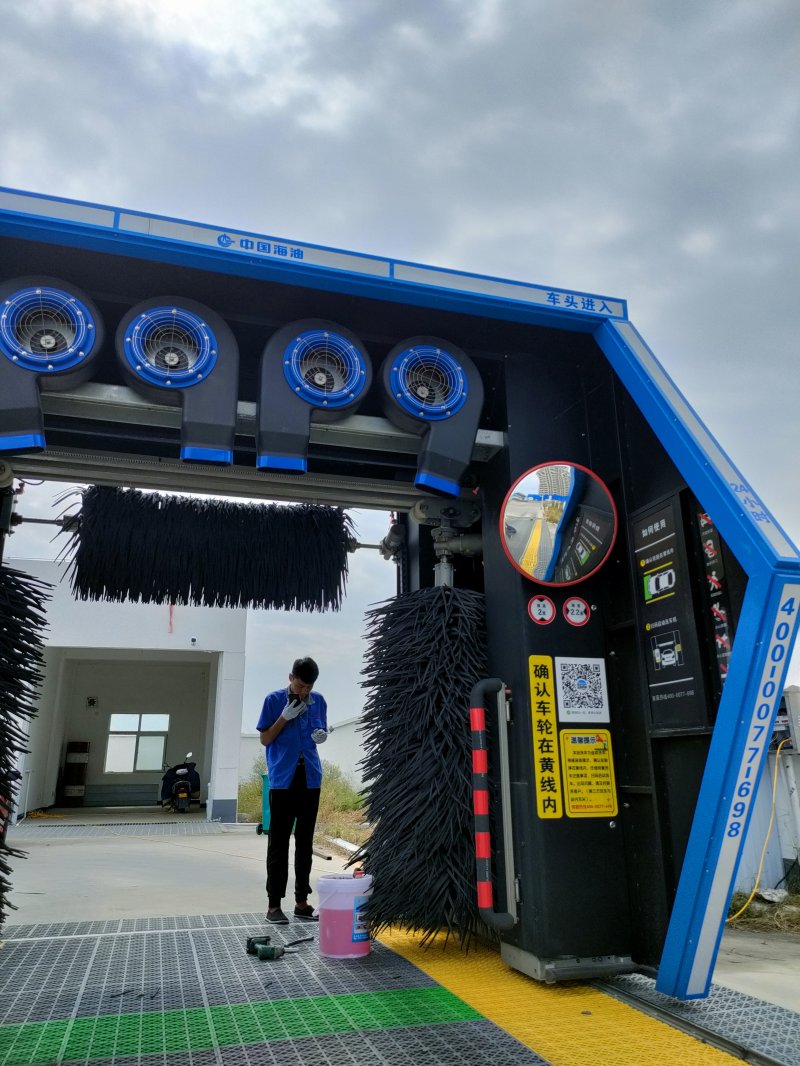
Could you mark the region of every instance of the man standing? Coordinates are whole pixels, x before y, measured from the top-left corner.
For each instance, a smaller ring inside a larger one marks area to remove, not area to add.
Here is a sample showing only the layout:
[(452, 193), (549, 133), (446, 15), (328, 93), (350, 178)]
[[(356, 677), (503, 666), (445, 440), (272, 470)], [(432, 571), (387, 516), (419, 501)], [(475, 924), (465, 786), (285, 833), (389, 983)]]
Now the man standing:
[(269, 795), (270, 817), (266, 888), (268, 899), (267, 921), (274, 924), (288, 924), (288, 919), (281, 908), (288, 881), (288, 849), (293, 824), (295, 837), (295, 918), (316, 922), (317, 917), (309, 903), (313, 837), (319, 803), (322, 769), (317, 747), (327, 739), (327, 705), (321, 694), (312, 692), (320, 670), (314, 660), (307, 657), (298, 659), (293, 664), (288, 687), (271, 693), (266, 697), (257, 726), (261, 742), (265, 746), (270, 788)]

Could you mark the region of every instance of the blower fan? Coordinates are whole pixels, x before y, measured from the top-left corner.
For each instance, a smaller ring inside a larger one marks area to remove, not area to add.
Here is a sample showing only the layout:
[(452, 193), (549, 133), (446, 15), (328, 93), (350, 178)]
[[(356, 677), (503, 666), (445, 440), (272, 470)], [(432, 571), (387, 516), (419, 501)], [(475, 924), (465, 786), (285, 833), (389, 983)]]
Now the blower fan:
[(103, 331), (99, 315), (89, 299), (66, 282), (49, 278), (19, 278), (0, 285), (0, 380), (2, 396), (0, 403), (0, 451), (20, 452), (41, 450), (46, 446), (39, 391), (71, 388), (92, 376), (95, 358), (102, 347)]
[(384, 409), (388, 418), (401, 428), (427, 436), (419, 458), (415, 485), (446, 494), (459, 495), (460, 480), (470, 460), (483, 403), (483, 387), (479, 373), (469, 358), (456, 346), (438, 338), (415, 337), (396, 345), (383, 364)]
[(304, 330), (286, 350), (283, 368), (285, 377), (290, 386), (309, 404), (337, 408), (350, 404), (363, 389), (365, 370), (364, 362), (354, 343), (338, 333), (323, 329)]
[(183, 297), (163, 297), (146, 301), (131, 309), (121, 322), (117, 332), (117, 354), (127, 379), (137, 391), (159, 402), (182, 406), (181, 459), (226, 464), (232, 464), (238, 389), (238, 349), (232, 333), (226, 323), (210, 309)]
[(368, 390), (371, 382), (371, 366), (368, 355), (357, 337), (343, 327), (326, 321), (308, 320), (289, 324), (278, 331), (269, 341), (262, 356), (257, 417), (257, 464), (258, 468), (302, 472), (307, 469), (307, 454), (311, 421), (332, 422), (352, 413)]
[(428, 422), (446, 419), (457, 413), (466, 401), (468, 389), (465, 375), (461, 365), (446, 349), (430, 343), (405, 348), (399, 353), (392, 368), (392, 381), (395, 398), (401, 408), (411, 414)]
[(201, 315), (180, 307), (158, 307), (140, 313), (126, 332), (124, 343), (126, 357), (141, 379), (162, 388), (176, 389), (194, 385), (201, 381), (213, 370), (217, 357), (216, 339)]

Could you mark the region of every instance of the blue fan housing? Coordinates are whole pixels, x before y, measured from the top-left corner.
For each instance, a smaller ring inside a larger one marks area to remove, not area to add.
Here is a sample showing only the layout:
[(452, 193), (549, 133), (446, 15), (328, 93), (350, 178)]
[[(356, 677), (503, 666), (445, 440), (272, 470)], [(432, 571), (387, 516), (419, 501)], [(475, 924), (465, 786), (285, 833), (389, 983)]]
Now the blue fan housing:
[(468, 395), (467, 379), (461, 364), (444, 348), (421, 344), (404, 349), (391, 361), (389, 377), (393, 397), (402, 409), (415, 417), (428, 422), (442, 421), (453, 416), (463, 407)]
[(368, 382), (367, 368), (361, 352), (345, 337), (335, 332), (316, 329), (302, 331), (286, 346), (283, 353), (283, 370), (286, 381), (295, 393), (313, 407), (336, 409), (352, 404), (358, 399)]
[(41, 375), (56, 374), (71, 370), (85, 361), (95, 347), (96, 329), (92, 314), (82, 302), (67, 292), (55, 288), (34, 286), (17, 291), (6, 300), (0, 312), (0, 352), (15, 364)]
[(126, 361), (143, 381), (163, 389), (186, 389), (206, 379), (216, 364), (218, 352), (217, 340), (213, 332), (200, 316), (182, 307), (154, 307), (143, 312), (132, 320), (125, 336), (123, 348)]

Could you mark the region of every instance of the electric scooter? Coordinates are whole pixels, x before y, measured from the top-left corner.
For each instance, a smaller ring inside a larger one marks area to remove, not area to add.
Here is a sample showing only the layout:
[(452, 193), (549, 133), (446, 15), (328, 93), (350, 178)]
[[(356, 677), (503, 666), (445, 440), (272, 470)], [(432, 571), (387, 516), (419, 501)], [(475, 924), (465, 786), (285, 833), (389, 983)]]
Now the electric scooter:
[(166, 772), (162, 778), (161, 785), (160, 803), (164, 810), (184, 813), (188, 811), (192, 802), (200, 802), (200, 781), (195, 762), (190, 762), (192, 752), (188, 752), (181, 763), (171, 767), (164, 766)]

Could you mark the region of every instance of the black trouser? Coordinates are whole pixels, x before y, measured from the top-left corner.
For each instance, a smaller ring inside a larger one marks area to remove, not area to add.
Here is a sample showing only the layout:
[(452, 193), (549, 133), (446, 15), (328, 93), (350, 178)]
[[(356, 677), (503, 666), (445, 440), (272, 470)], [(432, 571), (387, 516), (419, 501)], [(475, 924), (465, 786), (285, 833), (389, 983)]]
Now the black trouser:
[(320, 788), (307, 788), (305, 767), (301, 762), (288, 789), (270, 789), (269, 795), (270, 817), (269, 840), (266, 863), (267, 873), (266, 888), (269, 908), (279, 907), (286, 892), (288, 876), (288, 852), (293, 823), (295, 839), (295, 901), (306, 901), (311, 891), (309, 882), (312, 862), (312, 845), (320, 794)]

